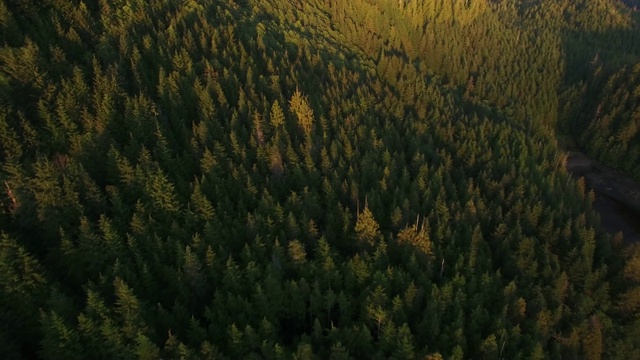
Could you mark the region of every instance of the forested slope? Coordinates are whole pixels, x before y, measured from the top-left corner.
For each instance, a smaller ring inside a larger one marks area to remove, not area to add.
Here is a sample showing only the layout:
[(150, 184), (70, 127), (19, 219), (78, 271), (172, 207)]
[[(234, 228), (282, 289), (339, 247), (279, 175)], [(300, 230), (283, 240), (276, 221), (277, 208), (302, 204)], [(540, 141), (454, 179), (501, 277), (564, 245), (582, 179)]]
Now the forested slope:
[(602, 84), (595, 98), (597, 102), (590, 107), (589, 112), (585, 112), (582, 123), (587, 125), (580, 133), (579, 141), (589, 153), (601, 160), (618, 168), (636, 179), (640, 179), (640, 136), (638, 132), (640, 124), (640, 80), (639, 76), (640, 68), (640, 63), (632, 67), (625, 67), (602, 81), (607, 83)]
[[(567, 60), (560, 28), (540, 27), (536, 2), (490, 1), (417, 2), (375, 1), (102, 1), (98, 4), (52, 0), (45, 2), (0, 1), (0, 180), (3, 184), (0, 253), (0, 345), (4, 358), (84, 359), (173, 358), (510, 358), (638, 358), (639, 254), (603, 233), (590, 204), (594, 197), (566, 174), (554, 135)], [(614, 14), (601, 21), (612, 27), (628, 18)], [(576, 16), (593, 12), (576, 8)]]
[(638, 125), (636, 110), (637, 106), (638, 66), (640, 62), (640, 31), (638, 13), (622, 10), (627, 14), (611, 24), (618, 24), (607, 28), (599, 28), (584, 24), (598, 24), (596, 19), (579, 23), (567, 32), (565, 38), (568, 67), (561, 97), (560, 126), (561, 132), (573, 138), (579, 148), (594, 158), (615, 168), (633, 177), (636, 181), (640, 180), (639, 145), (635, 129)]

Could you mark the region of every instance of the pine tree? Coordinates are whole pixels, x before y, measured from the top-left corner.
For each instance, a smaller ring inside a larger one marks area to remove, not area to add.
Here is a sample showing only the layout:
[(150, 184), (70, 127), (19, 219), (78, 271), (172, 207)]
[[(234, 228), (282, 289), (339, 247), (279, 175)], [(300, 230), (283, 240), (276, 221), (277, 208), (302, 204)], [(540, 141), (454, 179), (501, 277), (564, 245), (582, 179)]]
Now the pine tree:
[(355, 226), (356, 235), (358, 242), (358, 246), (362, 249), (373, 248), (381, 238), (381, 234), (377, 223), (367, 205), (366, 204), (363, 210), (358, 216)]
[(412, 226), (407, 226), (398, 233), (398, 242), (401, 244), (407, 244), (411, 245), (422, 253), (426, 255), (432, 255), (432, 245), (427, 231), (428, 227), (425, 226), (425, 220), (422, 221), (424, 222), (420, 225), (417, 223)]
[[(47, 284), (40, 263), (15, 240), (3, 232), (0, 236), (0, 315), (6, 321), (0, 328), (0, 344), (8, 343), (6, 357), (19, 356), (18, 352), (21, 347), (35, 347), (38, 340), (37, 336), (38, 322), (38, 308), (44, 305)], [(57, 328), (59, 324), (51, 325)], [(10, 349), (14, 348), (14, 354)]]
[(270, 118), (270, 122), (273, 129), (276, 130), (281, 127), (285, 125), (285, 119), (283, 111), (278, 102), (278, 100), (275, 100), (271, 107)]
[(313, 111), (309, 105), (308, 101), (306, 97), (302, 95), (298, 89), (296, 89), (289, 102), (290, 107), (291, 111), (295, 114), (298, 120), (298, 124), (303, 132), (307, 137), (311, 135), (312, 128), (314, 121), (313, 115)]

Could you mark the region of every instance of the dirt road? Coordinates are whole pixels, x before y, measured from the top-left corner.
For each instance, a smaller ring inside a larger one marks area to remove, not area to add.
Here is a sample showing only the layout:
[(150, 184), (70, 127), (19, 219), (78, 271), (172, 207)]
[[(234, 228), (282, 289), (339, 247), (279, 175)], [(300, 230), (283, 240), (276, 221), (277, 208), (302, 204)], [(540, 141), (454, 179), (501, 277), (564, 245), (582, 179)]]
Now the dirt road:
[(612, 234), (622, 231), (626, 241), (631, 242), (640, 241), (640, 185), (619, 172), (593, 159), (578, 151), (569, 151), (566, 163), (566, 169), (575, 178), (584, 177), (586, 185), (595, 191), (596, 196), (593, 206), (600, 215), (604, 228)]

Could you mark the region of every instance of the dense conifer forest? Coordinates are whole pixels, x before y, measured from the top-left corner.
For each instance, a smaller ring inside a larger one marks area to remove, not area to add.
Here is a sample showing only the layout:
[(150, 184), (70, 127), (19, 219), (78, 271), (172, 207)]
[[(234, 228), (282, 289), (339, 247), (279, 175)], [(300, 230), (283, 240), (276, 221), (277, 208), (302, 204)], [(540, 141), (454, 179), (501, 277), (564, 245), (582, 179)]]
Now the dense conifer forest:
[(570, 137), (584, 152), (640, 180), (640, 14), (618, 0), (223, 0), (28, 0), (1, 0), (0, 13), (0, 354), (8, 359), (640, 359), (640, 247), (604, 230), (592, 205), (595, 193), (565, 170), (561, 137)]

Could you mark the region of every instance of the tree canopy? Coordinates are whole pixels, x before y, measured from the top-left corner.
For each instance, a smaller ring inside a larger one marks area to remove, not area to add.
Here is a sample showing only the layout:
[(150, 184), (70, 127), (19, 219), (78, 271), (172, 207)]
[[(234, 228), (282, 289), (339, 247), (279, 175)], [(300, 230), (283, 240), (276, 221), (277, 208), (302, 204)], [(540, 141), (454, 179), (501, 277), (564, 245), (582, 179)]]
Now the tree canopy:
[(640, 248), (604, 232), (584, 183), (573, 181), (562, 165), (562, 153), (556, 133), (568, 133), (596, 156), (640, 179), (637, 118), (640, 51), (637, 13), (617, 0), (448, 1), (330, 0), (140, 1), (0, 1), (0, 168), (0, 348), (5, 359), (256, 358), (471, 359), (587, 359), (640, 357)]

